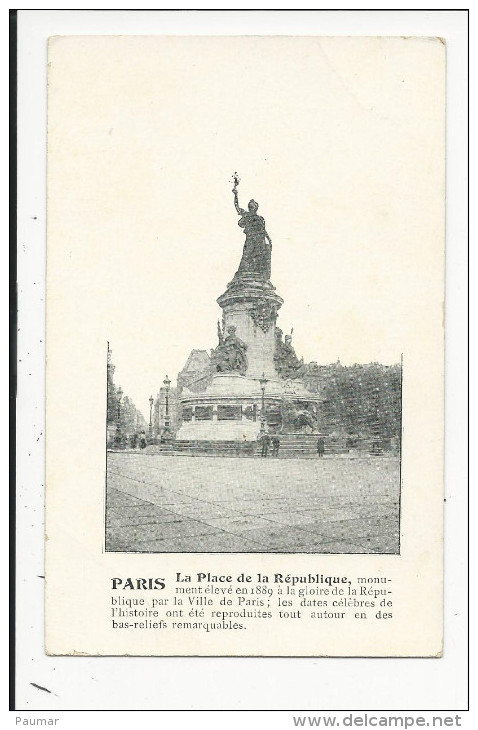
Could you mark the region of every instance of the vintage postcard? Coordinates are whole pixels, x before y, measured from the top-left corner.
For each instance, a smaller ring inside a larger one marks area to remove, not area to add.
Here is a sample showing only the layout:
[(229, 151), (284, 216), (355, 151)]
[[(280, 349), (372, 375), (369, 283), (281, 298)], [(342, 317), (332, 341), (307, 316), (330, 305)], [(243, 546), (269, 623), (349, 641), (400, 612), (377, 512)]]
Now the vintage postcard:
[(445, 43), (434, 37), (257, 37), (66, 36), (50, 38), (48, 121), (46, 628), (46, 652), (53, 655), (266, 656), (442, 656), (442, 571), (445, 183)]

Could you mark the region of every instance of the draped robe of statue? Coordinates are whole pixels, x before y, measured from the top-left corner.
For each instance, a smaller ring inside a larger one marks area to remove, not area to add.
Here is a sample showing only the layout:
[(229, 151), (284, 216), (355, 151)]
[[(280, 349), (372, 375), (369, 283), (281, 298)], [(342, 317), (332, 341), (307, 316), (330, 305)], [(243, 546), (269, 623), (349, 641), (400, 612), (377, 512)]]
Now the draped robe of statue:
[(241, 260), (237, 274), (239, 276), (243, 273), (251, 273), (259, 275), (261, 278), (270, 279), (271, 271), (271, 245), (265, 239), (265, 221), (263, 217), (256, 214), (245, 213), (238, 222), (238, 225), (243, 228), (246, 236)]
[(237, 213), (242, 215), (238, 222), (239, 227), (243, 228), (246, 238), (243, 249), (243, 252), (239, 267), (236, 273), (236, 277), (240, 277), (243, 275), (253, 275), (266, 280), (270, 280), (271, 270), (271, 244), (270, 239), (266, 231), (264, 218), (256, 213), (258, 206), (255, 201), (251, 200), (249, 204), (249, 211), (239, 208), (237, 193), (234, 189), (234, 200)]

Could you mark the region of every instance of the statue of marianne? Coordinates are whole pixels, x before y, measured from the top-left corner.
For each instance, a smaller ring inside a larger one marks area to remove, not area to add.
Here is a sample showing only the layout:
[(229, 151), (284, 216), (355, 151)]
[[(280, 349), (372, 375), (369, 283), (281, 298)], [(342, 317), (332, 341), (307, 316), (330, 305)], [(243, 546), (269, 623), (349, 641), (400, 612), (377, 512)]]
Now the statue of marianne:
[(237, 224), (244, 229), (246, 239), (244, 245), (243, 252), (240, 264), (235, 276), (239, 277), (243, 274), (254, 274), (262, 279), (269, 280), (271, 273), (271, 254), (272, 242), (265, 228), (265, 219), (257, 214), (258, 204), (254, 199), (248, 202), (248, 211), (246, 211), (239, 206), (237, 189), (238, 179), (235, 178), (233, 190), (234, 198), (234, 204), (237, 212), (241, 217)]

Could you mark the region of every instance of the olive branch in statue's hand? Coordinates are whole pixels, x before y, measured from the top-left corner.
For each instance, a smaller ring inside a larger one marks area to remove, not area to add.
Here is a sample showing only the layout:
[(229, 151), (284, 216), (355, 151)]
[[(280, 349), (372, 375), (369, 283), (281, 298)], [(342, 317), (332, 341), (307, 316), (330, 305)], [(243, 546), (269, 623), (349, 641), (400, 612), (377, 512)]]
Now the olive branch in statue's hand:
[(232, 192), (235, 194), (237, 194), (237, 187), (240, 181), (240, 179), (237, 173), (238, 172), (235, 172), (232, 177), (233, 187)]

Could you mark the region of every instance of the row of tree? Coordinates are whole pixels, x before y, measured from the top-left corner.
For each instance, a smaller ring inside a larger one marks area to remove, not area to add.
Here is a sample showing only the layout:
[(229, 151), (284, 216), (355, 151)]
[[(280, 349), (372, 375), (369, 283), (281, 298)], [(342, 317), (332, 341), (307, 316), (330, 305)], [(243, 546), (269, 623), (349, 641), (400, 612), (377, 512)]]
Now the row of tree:
[(400, 437), (401, 425), (401, 390), (402, 374), (400, 365), (386, 366), (376, 363), (365, 365), (355, 365), (347, 367), (339, 364), (330, 369), (327, 377), (323, 379), (320, 427), (325, 433), (362, 438), (373, 437), (379, 439)]

